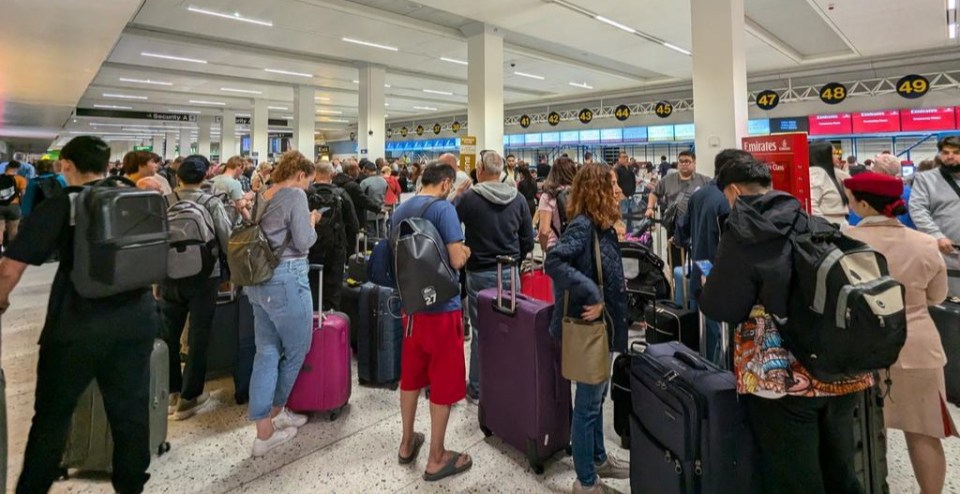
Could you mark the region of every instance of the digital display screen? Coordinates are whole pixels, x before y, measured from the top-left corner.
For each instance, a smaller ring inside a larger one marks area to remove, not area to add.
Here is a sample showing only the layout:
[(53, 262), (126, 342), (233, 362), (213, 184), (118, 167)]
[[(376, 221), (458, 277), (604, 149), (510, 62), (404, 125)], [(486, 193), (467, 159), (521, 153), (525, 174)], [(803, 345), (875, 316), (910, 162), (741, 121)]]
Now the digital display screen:
[(507, 135), (505, 139), (505, 146), (520, 146), (525, 143), (525, 139), (523, 134), (516, 134), (514, 135)]
[(695, 128), (694, 124), (679, 124), (674, 126), (675, 127), (674, 134), (674, 139), (678, 141), (691, 141), (695, 139)]
[(624, 141), (631, 142), (641, 142), (647, 140), (647, 127), (628, 127), (623, 129), (623, 137)]
[(785, 118), (770, 118), (770, 133), (776, 133), (805, 132), (809, 132), (809, 121), (807, 117), (789, 117)]
[(564, 131), (560, 133), (560, 142), (563, 144), (575, 144), (579, 143), (579, 131)]
[(905, 109), (900, 111), (901, 130), (905, 132), (918, 131), (927, 131), (950, 130), (956, 129), (956, 111), (952, 108), (941, 108), (911, 109)]
[(590, 130), (586, 130), (580, 131), (580, 142), (583, 144), (596, 143), (600, 142), (600, 129), (592, 129)]
[(854, 133), (888, 133), (900, 131), (900, 120), (899, 111), (895, 110), (890, 110), (886, 111), (864, 112), (852, 113), (852, 129)]
[(542, 145), (554, 145), (560, 143), (560, 132), (547, 132), (542, 134)]
[(771, 131), (770, 119), (752, 119), (748, 121), (748, 135), (753, 136), (760, 136), (769, 135)]
[(648, 141), (652, 142), (657, 141), (672, 141), (674, 138), (674, 125), (664, 125), (662, 126), (652, 126), (648, 127)]
[(836, 114), (811, 115), (809, 118), (809, 131), (810, 135), (831, 135), (848, 134), (852, 133), (852, 114), (848, 113), (840, 113)]
[(541, 145), (542, 134), (538, 133), (530, 133), (524, 135), (524, 141), (525, 145), (530, 146), (532, 145), (537, 146)]
[(612, 128), (610, 129), (602, 129), (600, 134), (600, 138), (601, 142), (606, 143), (618, 143), (622, 142), (623, 138), (623, 128)]

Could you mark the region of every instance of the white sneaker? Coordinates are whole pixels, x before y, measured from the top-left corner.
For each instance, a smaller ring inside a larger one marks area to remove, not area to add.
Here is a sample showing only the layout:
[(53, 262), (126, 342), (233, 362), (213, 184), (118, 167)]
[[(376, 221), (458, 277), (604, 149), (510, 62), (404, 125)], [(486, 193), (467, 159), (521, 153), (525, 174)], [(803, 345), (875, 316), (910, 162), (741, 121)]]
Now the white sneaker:
[(594, 486), (587, 488), (581, 485), (579, 481), (575, 481), (572, 491), (573, 494), (621, 494), (619, 491), (607, 485), (598, 478), (596, 483)]
[(259, 457), (263, 456), (277, 447), (293, 439), (297, 434), (297, 429), (292, 427), (291, 428), (281, 429), (276, 429), (273, 434), (269, 439), (263, 440), (256, 438), (253, 444), (252, 451), (252, 457)]
[(275, 429), (297, 428), (301, 427), (307, 423), (308, 419), (306, 415), (297, 414), (284, 407), (279, 414), (272, 419)]

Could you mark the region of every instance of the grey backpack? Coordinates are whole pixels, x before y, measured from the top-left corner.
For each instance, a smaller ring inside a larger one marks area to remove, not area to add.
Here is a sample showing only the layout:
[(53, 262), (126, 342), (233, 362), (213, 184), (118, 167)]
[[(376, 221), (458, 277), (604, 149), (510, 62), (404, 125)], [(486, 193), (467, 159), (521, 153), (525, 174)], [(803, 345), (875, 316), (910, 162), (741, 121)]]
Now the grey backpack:
[(201, 195), (197, 201), (181, 198), (178, 191), (167, 196), (167, 202), (171, 204), (167, 210), (167, 218), (170, 234), (170, 245), (167, 256), (168, 278), (172, 280), (204, 279), (210, 276), (217, 261), (216, 251), (217, 240), (212, 217), (205, 205), (209, 202), (217, 199), (207, 194)]
[(416, 215), (402, 220), (392, 228), (390, 244), (394, 257), (394, 275), (403, 308), (406, 313), (412, 314), (429, 309), (459, 295), (460, 291), (459, 276), (456, 270), (450, 267), (446, 245), (435, 226), (429, 220), (422, 218), (430, 207), (441, 200), (436, 198), (427, 202)]
[(280, 261), (280, 257), (290, 241), (289, 229), (284, 241), (278, 249), (274, 250), (271, 246), (268, 239), (261, 229), (260, 223), (268, 205), (261, 206), (259, 195), (253, 207), (255, 212), (252, 223), (244, 225), (234, 230), (229, 240), (227, 256), (230, 272), (231, 282), (239, 286), (248, 286), (261, 284), (272, 278), (274, 270)]

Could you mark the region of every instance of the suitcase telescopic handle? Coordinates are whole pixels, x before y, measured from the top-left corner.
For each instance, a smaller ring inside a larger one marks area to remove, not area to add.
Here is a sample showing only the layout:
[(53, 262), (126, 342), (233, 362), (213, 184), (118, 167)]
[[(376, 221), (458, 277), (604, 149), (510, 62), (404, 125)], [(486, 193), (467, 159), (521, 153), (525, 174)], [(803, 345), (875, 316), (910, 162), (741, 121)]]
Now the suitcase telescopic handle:
[[(511, 315), (515, 314), (517, 305), (516, 294), (516, 261), (514, 257), (502, 255), (497, 257), (497, 301), (494, 308), (500, 312)], [(509, 308), (505, 307), (503, 301), (504, 290), (503, 281), (503, 264), (510, 264), (511, 304)]]
[(322, 307), (323, 283), (323, 278), (324, 264), (309, 264), (309, 269), (318, 271), (318, 313), (319, 319), (322, 325), (324, 317)]
[(683, 351), (678, 351), (674, 353), (674, 358), (686, 364), (692, 368), (699, 370), (707, 370), (708, 368), (703, 362), (696, 358), (695, 356)]

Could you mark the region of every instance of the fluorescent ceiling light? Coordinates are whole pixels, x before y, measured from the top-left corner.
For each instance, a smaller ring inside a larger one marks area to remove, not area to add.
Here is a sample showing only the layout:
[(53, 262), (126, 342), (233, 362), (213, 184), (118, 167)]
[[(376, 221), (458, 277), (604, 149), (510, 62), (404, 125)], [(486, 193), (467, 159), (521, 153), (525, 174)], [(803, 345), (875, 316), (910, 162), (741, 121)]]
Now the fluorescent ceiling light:
[(132, 110), (132, 107), (128, 106), (110, 105), (96, 104), (92, 105), (96, 108), (109, 109), (113, 109)]
[(385, 107), (389, 107), (390, 105), (389, 103), (385, 103), (384, 105)]
[(292, 115), (286, 115), (281, 117), (283, 119), (290, 120), (294, 118)]
[(387, 88), (391, 88), (391, 85), (389, 84), (384, 84), (384, 87)]
[(440, 60), (443, 61), (456, 64), (463, 65), (468, 65), (467, 61), (460, 60), (446, 57), (441, 57)]
[(223, 87), (219, 90), (226, 92), (231, 92), (248, 94), (252, 94), (261, 95), (262, 91), (244, 89), (232, 88)]
[(238, 117), (249, 117), (252, 115), (249, 113), (235, 113), (235, 116)]
[(678, 46), (672, 44), (668, 42), (663, 42), (662, 44), (663, 46), (668, 48), (686, 55), (691, 55), (691, 52)]
[(290, 109), (288, 107), (274, 106), (268, 106), (269, 111), (270, 110), (273, 110), (286, 111)]
[(349, 123), (349, 121), (344, 119), (334, 119), (330, 118), (328, 119), (320, 120), (324, 122), (341, 123)]
[(542, 76), (523, 72), (515, 71), (514, 70), (514, 75), (525, 77), (538, 80), (543, 80), (546, 79)]
[(415, 109), (429, 111), (438, 111), (438, 109), (433, 107), (423, 106), (414, 106), (413, 108)]
[(296, 72), (277, 69), (266, 68), (265, 71), (267, 72), (279, 74), (297, 76), (310, 78), (314, 77), (312, 74)]
[(947, 0), (947, 9), (949, 10), (956, 9), (957, 5), (957, 0)]
[(115, 98), (122, 99), (145, 100), (149, 98), (145, 96), (131, 95), (112, 93), (103, 93), (103, 97)]
[(636, 34), (637, 30), (607, 18), (599, 15), (596, 15), (594, 18), (598, 21), (605, 23), (632, 34)]
[(314, 100), (325, 101), (330, 101), (330, 98), (328, 97), (319, 96), (314, 98), (316, 99)]
[(232, 14), (218, 12), (196, 7), (190, 6), (187, 11), (203, 14), (220, 17), (237, 21), (245, 22), (269, 27), (273, 27), (272, 21), (260, 20), (243, 16), (239, 13), (235, 12)]
[(359, 80), (353, 80), (352, 82), (355, 84), (359, 84)]
[(199, 114), (202, 112), (194, 110), (178, 109), (173, 109), (171, 108), (167, 110), (170, 112), (178, 113), (191, 114)]
[(449, 96), (453, 96), (452, 92), (436, 90), (428, 89), (421, 90), (425, 93), (435, 94)]
[(586, 89), (594, 89), (594, 87), (585, 83), (569, 82), (569, 85), (575, 87)]
[(168, 55), (154, 53), (148, 52), (141, 52), (141, 56), (171, 60), (189, 62), (194, 63), (205, 64), (209, 63), (206, 60), (183, 57)]
[(344, 113), (341, 111), (319, 109), (321, 110), (317, 110), (317, 113), (322, 114), (342, 115)]
[(370, 47), (382, 49), (395, 52), (398, 51), (398, 48), (381, 44), (364, 41), (346, 37), (342, 37), (342, 41), (350, 43), (357, 44)]
[(195, 104), (208, 105), (225, 106), (226, 104), (227, 103), (221, 102), (210, 101), (204, 100), (189, 100), (190, 103)]
[(140, 79), (124, 78), (120, 77), (119, 81), (125, 82), (147, 84), (153, 85), (168, 86), (172, 86), (172, 82), (156, 81), (145, 79)]

